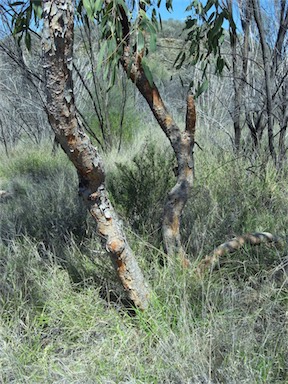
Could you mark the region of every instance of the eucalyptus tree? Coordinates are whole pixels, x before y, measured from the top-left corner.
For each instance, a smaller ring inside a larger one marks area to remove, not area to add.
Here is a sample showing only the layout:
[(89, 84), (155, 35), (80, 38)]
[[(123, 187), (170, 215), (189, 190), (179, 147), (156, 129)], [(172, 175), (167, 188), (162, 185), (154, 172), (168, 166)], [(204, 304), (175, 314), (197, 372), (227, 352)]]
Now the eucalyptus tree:
[[(180, 238), (180, 223), (182, 213), (191, 191), (194, 175), (194, 161), (193, 154), (195, 139), (196, 111), (194, 98), (206, 89), (207, 83), (203, 77), (203, 82), (195, 85), (191, 83), (187, 88), (186, 124), (183, 131), (176, 123), (165, 104), (153, 79), (153, 74), (149, 66), (149, 54), (157, 49), (157, 34), (160, 19), (159, 8), (162, 0), (155, 1), (93, 0), (38, 0), (33, 2), (21, 1), (9, 5), (14, 13), (12, 19), (14, 34), (19, 40), (24, 39), (27, 47), (31, 48), (31, 21), (45, 20), (42, 35), (43, 44), (45, 83), (47, 98), (46, 111), (57, 140), (77, 170), (79, 178), (79, 192), (83, 197), (90, 212), (97, 224), (97, 231), (111, 256), (123, 285), (134, 304), (143, 309), (147, 307), (149, 290), (109, 200), (105, 187), (105, 174), (102, 161), (97, 150), (91, 143), (89, 138), (84, 132), (82, 124), (76, 112), (72, 73), (73, 64), (74, 21), (76, 15), (80, 15), (83, 23), (97, 23), (100, 32), (101, 46), (98, 58), (112, 86), (120, 64), (147, 102), (156, 120), (168, 139), (174, 152), (177, 163), (176, 183), (168, 195), (163, 214), (163, 239), (166, 252), (170, 255), (180, 255), (184, 263), (187, 262)], [(225, 64), (220, 54), (220, 46), (224, 36), (222, 25), (225, 19), (230, 20), (230, 15), (227, 9), (219, 6), (218, 0), (208, 0), (204, 6), (201, 1), (193, 0), (186, 11), (191, 12), (186, 21), (185, 26), (187, 38), (182, 50), (175, 61), (178, 69), (187, 59), (191, 64), (202, 63), (204, 74), (211, 59), (216, 62), (216, 71), (221, 72)], [(172, 12), (172, 0), (165, 0), (166, 8)]]

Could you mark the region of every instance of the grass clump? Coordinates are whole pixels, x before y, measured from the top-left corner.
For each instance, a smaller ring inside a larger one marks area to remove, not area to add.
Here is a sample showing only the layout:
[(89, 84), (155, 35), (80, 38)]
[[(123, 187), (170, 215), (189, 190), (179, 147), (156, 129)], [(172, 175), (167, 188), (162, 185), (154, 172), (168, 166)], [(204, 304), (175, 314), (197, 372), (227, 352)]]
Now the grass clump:
[(59, 153), (55, 156), (45, 148), (38, 150), (17, 153), (1, 166), (1, 174), (5, 181), (5, 187), (12, 193), (12, 198), (1, 204), (0, 233), (2, 241), (8, 242), (22, 235), (28, 236), (42, 242), (47, 247), (57, 246), (72, 234), (77, 238), (83, 237), (87, 230), (86, 211), (78, 196), (77, 185), (77, 175), (64, 155)]
[[(150, 308), (132, 318), (119, 306), (110, 305), (100, 297), (99, 288), (88, 279), (80, 285), (72, 282), (66, 270), (58, 266), (52, 257), (44, 264), (40, 262), (41, 256), (32, 242), (24, 244), (15, 244), (14, 257), (10, 259), (10, 263), (25, 252), (23, 264), (29, 283), (15, 269), (6, 270), (6, 276), (10, 275), (10, 280), (17, 280), (18, 289), (22, 289), (22, 300), (1, 293), (1, 326), (0, 339), (1, 347), (0, 360), (1, 370), (0, 377), (3, 382), (58, 383), (78, 383), (84, 381), (90, 383), (199, 383), (285, 383), (287, 379), (287, 289), (282, 285), (278, 287), (262, 273), (261, 285), (246, 281), (241, 284), (228, 275), (214, 275), (201, 282), (196, 280), (193, 270), (183, 270), (176, 261), (171, 261), (164, 269), (159, 267), (155, 257), (149, 256), (152, 261), (145, 273), (154, 277), (150, 281), (152, 293)], [(138, 252), (155, 252), (140, 245)], [(8, 317), (8, 300), (10, 309)]]
[[(191, 268), (184, 270), (176, 258), (167, 258), (162, 268), (158, 261), (163, 252), (150, 243), (152, 229), (158, 226), (167, 191), (174, 182), (171, 172), (171, 160), (154, 146), (147, 146), (131, 162), (111, 170), (109, 177), (110, 192), (126, 222), (130, 222), (137, 232), (128, 232), (129, 241), (151, 287), (151, 302), (147, 311), (130, 316), (121, 303), (121, 294), (109, 261), (96, 240), (87, 230), (86, 216), (82, 218), (76, 190), (77, 178), (66, 160), (59, 155), (43, 159), (41, 153), (30, 156), (41, 160), (25, 164), (25, 156), (21, 157), (22, 169), (18, 174), (17, 153), (11, 162), (1, 162), (1, 178), (5, 173), (5, 183), (15, 194), (13, 199), (1, 202), (0, 285), (0, 382), (7, 383), (142, 383), (146, 384), (183, 383), (226, 383), (285, 384), (288, 379), (288, 329), (287, 274), (283, 271), (276, 275), (284, 251), (266, 247), (252, 248), (248, 246), (234, 255), (225, 257), (221, 267), (200, 280), (195, 273), (196, 260), (233, 235), (248, 231), (267, 230), (284, 235), (287, 222), (287, 197), (285, 176), (280, 182), (269, 164), (256, 177), (252, 177), (249, 162), (244, 158), (236, 160), (232, 155), (209, 152), (209, 156), (204, 152), (198, 155), (196, 166), (196, 181), (191, 200), (183, 216), (183, 238), (190, 254)], [(16, 182), (24, 187), (17, 196)]]
[(215, 247), (235, 236), (249, 232), (266, 231), (286, 238), (286, 233), (288, 213), (288, 197), (284, 187), (285, 181), (279, 179), (272, 163), (260, 163), (262, 167), (252, 166), (248, 158), (242, 157), (236, 157), (230, 153), (223, 153), (212, 156), (208, 152), (199, 153), (197, 157), (195, 186), (183, 216), (183, 238), (187, 245), (188, 252), (196, 255), (209, 253)]

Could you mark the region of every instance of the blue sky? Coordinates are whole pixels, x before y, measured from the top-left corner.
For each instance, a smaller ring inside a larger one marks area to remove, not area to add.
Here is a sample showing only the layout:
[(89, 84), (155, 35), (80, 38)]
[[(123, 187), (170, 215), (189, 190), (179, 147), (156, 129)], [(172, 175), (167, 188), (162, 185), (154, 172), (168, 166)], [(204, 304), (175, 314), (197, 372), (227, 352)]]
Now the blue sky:
[(184, 12), (186, 8), (191, 2), (191, 0), (174, 0), (173, 3), (173, 10), (170, 14), (166, 9), (165, 4), (165, 0), (162, 0), (162, 3), (160, 8), (160, 12), (162, 20), (172, 19), (183, 20), (185, 19), (188, 14)]

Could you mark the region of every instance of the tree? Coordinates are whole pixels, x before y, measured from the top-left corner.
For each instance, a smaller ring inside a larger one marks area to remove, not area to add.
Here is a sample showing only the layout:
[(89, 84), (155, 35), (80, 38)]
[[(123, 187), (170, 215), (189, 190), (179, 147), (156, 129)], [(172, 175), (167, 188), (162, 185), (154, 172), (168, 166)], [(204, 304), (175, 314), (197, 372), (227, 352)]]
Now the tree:
[[(129, 77), (133, 82), (147, 102), (156, 120), (168, 139), (174, 152), (177, 163), (177, 182), (169, 193), (164, 209), (162, 229), (165, 252), (170, 255), (179, 255), (186, 264), (185, 252), (182, 246), (180, 232), (181, 215), (189, 197), (193, 185), (194, 169), (193, 151), (195, 142), (196, 110), (194, 100), (194, 94), (198, 95), (205, 90), (206, 83), (205, 81), (195, 89), (191, 83), (188, 87), (187, 92), (186, 122), (184, 132), (178, 126), (167, 108), (153, 79), (153, 75), (150, 71), (147, 58), (149, 50), (156, 50), (157, 16), (157, 11), (153, 1), (132, 1), (132, 11), (137, 7), (137, 17), (133, 24), (129, 19), (129, 11), (126, 2), (107, 0), (102, 8), (101, 2), (86, 4), (85, 10), (90, 18), (96, 17), (100, 22), (100, 29), (106, 44), (102, 46), (102, 51), (107, 48), (111, 71), (114, 73), (119, 62)], [(185, 45), (176, 60), (179, 69), (187, 56), (193, 63), (204, 62), (204, 75), (209, 63), (209, 56), (216, 57), (216, 71), (221, 72), (225, 64), (220, 54), (220, 43), (223, 36), (222, 22), (226, 19), (230, 20), (230, 15), (227, 8), (221, 9), (218, 1), (208, 1), (204, 7), (201, 2), (193, 1), (186, 11), (195, 11), (195, 17), (188, 16), (185, 28), (188, 34)], [(172, 10), (172, 1), (166, 1), (166, 10)], [(150, 5), (152, 15), (150, 20), (147, 9)], [(208, 17), (209, 12), (214, 9), (213, 15)], [(145, 43), (149, 36), (149, 44)], [(107, 20), (113, 20), (113, 22), (107, 23)], [(160, 0), (156, 5), (162, 4)]]
[[(184, 131), (177, 125), (167, 108), (154, 81), (147, 59), (147, 52), (156, 49), (156, 37), (158, 25), (157, 10), (152, 1), (132, 1), (130, 9), (124, 0), (110, 0), (102, 1), (84, 0), (77, 3), (77, 13), (81, 15), (83, 22), (95, 21), (99, 24), (103, 42), (100, 51), (100, 57), (107, 57), (105, 70), (113, 83), (119, 63), (147, 102), (159, 125), (169, 140), (177, 162), (176, 183), (168, 195), (163, 214), (163, 235), (165, 251), (170, 255), (180, 255), (184, 263), (187, 263), (180, 236), (180, 225), (182, 213), (191, 191), (194, 175), (194, 165), (193, 152), (195, 140), (196, 109), (193, 94), (199, 95), (208, 86), (206, 81), (195, 87), (191, 83), (187, 88), (186, 124)], [(90, 212), (97, 224), (97, 230), (113, 260), (123, 285), (135, 305), (144, 309), (148, 301), (148, 289), (134, 256), (127, 243), (105, 189), (105, 175), (101, 159), (85, 133), (76, 112), (72, 75), (73, 63), (74, 15), (76, 3), (72, 0), (43, 0), (43, 16), (44, 20), (43, 37), (44, 67), (47, 97), (46, 111), (57, 140), (77, 170), (79, 178), (79, 192), (83, 197)], [(220, 7), (216, 0), (207, 2), (205, 7), (196, 0), (186, 9), (195, 11), (195, 17), (189, 16), (186, 22), (187, 38), (182, 51), (176, 60), (179, 69), (186, 58), (193, 63), (204, 62), (204, 75), (211, 56), (216, 58), (216, 71), (221, 72), (224, 66), (224, 62), (220, 55), (219, 47), (223, 36), (223, 21), (230, 18), (228, 11)], [(27, 47), (31, 47), (30, 26), (32, 15), (41, 18), (39, 8), (41, 1), (31, 3), (17, 2), (15, 6), (21, 6), (20, 11), (14, 14), (13, 19), (15, 35), (20, 39), (24, 37)], [(172, 1), (166, 1), (167, 10), (172, 10)], [(146, 7), (151, 6), (151, 18)], [(212, 16), (208, 14), (214, 9)], [(156, 5), (160, 6), (161, 0)]]
[(132, 251), (127, 242), (116, 215), (108, 198), (105, 186), (105, 174), (102, 162), (98, 153), (83, 130), (80, 121), (76, 116), (73, 88), (72, 72), (74, 25), (74, 4), (72, 0), (43, 0), (43, 15), (44, 19), (43, 38), (44, 66), (47, 94), (47, 114), (57, 140), (77, 170), (79, 178), (79, 190), (85, 201), (88, 209), (97, 224), (97, 230), (117, 269), (120, 279), (130, 298), (137, 307), (145, 309), (148, 303), (148, 289)]
[[(234, 106), (232, 115), (235, 134), (235, 148), (240, 149), (241, 125), (241, 116), (245, 116), (245, 122), (249, 128), (252, 141), (252, 148), (254, 152), (258, 150), (265, 131), (267, 132), (269, 153), (278, 169), (281, 169), (286, 152), (285, 137), (287, 126), (287, 71), (285, 59), (287, 51), (288, 9), (286, 0), (278, 0), (272, 3), (266, 3), (267, 7), (264, 9), (264, 3), (259, 0), (238, 0), (236, 4), (230, 0), (226, 0), (225, 4), (230, 8), (230, 12), (239, 13), (241, 23), (237, 32), (230, 29), (230, 42), (232, 61), (232, 72), (234, 95)], [(274, 133), (277, 126), (279, 127), (278, 133)], [(275, 143), (278, 137), (278, 145)], [(269, 19), (265, 13), (269, 14)]]

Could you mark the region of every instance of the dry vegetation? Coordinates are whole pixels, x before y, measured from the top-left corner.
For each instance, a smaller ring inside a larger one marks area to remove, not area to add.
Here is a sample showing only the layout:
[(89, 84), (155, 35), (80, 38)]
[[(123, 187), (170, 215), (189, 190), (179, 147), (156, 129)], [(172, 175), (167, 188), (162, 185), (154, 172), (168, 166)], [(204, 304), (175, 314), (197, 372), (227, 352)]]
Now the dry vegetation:
[[(191, 264), (190, 268), (183, 269), (177, 260), (164, 256), (159, 232), (164, 199), (174, 180), (172, 157), (165, 139), (149, 114), (142, 100), (131, 85), (125, 83), (127, 95), (120, 152), (118, 132), (111, 149), (104, 153), (109, 191), (128, 235), (129, 241), (151, 287), (151, 305), (145, 313), (127, 310), (125, 299), (109, 261), (94, 234), (94, 225), (86, 215), (77, 192), (77, 175), (60, 150), (53, 151), (43, 111), (39, 112), (42, 131), (34, 121), (31, 103), (23, 109), (19, 108), (24, 97), (20, 85), (20, 72), (13, 78), (9, 76), (9, 65), (2, 60), (1, 65), (5, 70), (5, 84), (10, 90), (0, 108), (6, 111), (0, 130), (0, 188), (12, 194), (0, 201), (0, 383), (135, 384), (214, 384), (218, 383), (283, 384), (288, 382), (288, 298), (287, 260), (288, 196), (287, 191), (288, 175), (286, 169), (279, 175), (271, 161), (267, 159), (266, 137), (257, 156), (249, 147), (235, 155), (231, 147), (232, 126), (228, 111), (231, 106), (231, 81), (224, 83), (211, 76), (210, 90), (198, 99), (197, 146), (195, 150), (196, 180), (190, 201), (183, 215), (182, 237)], [(235, 235), (255, 231), (269, 231), (282, 237), (285, 245), (281, 249), (265, 246), (254, 248), (248, 246), (232, 255), (224, 256), (218, 268), (200, 280), (195, 273), (196, 264), (216, 246)], [(180, 124), (184, 122), (184, 92), (175, 76), (170, 82), (169, 63), (157, 67), (157, 54), (151, 64), (158, 85)], [(108, 110), (112, 134), (118, 128), (123, 88), (122, 76), (107, 98)], [(84, 95), (79, 77), (76, 81), (79, 108), (87, 118), (93, 132), (99, 135), (99, 124), (93, 120), (91, 102)], [(176, 43), (168, 37), (180, 26), (176, 23), (163, 37), (165, 43)], [(28, 120), (22, 130), (17, 130), (24, 115)], [(189, 69), (183, 68), (183, 78), (188, 81)], [(15, 104), (12, 89), (20, 89)], [(158, 52), (163, 63), (166, 56), (165, 51)], [(77, 63), (85, 71), (85, 62), (79, 59)], [(243, 132), (243, 143), (250, 140)], [(41, 103), (37, 98), (37, 110)]]
[[(105, 255), (101, 251), (88, 219), (80, 215), (76, 186), (76, 176), (62, 154), (50, 155), (51, 145), (29, 151), (29, 156), (23, 155), (20, 147), (14, 150), (9, 159), (1, 157), (1, 187), (13, 191), (13, 198), (1, 201), (0, 229), (1, 233), (1, 286), (0, 378), (3, 383), (250, 383), (286, 383), (288, 376), (287, 321), (287, 275), (282, 268), (287, 249), (257, 248), (250, 247), (224, 258), (220, 268), (200, 282), (192, 269), (198, 260), (220, 242), (234, 234), (252, 230), (270, 230), (285, 237), (287, 225), (287, 198), (285, 178), (278, 180), (271, 165), (267, 164), (258, 176), (251, 172), (248, 160), (215, 150), (206, 142), (204, 151), (197, 151), (197, 183), (190, 204), (185, 213), (183, 234), (191, 262), (191, 269), (182, 269), (176, 260), (166, 260), (162, 252), (153, 213), (149, 216), (135, 203), (135, 217), (127, 215), (116, 194), (114, 198), (129, 233), (129, 240), (152, 288), (152, 301), (148, 311), (130, 316), (121, 301), (122, 294)], [(138, 173), (146, 174), (145, 186), (142, 179), (123, 182), (121, 193), (126, 200), (135, 201), (154, 178), (146, 171), (153, 159), (150, 152), (148, 159), (138, 164)], [(161, 144), (153, 148), (159, 160), (154, 172), (162, 173), (167, 161)], [(131, 170), (136, 166), (131, 153), (125, 149), (116, 160)], [(116, 177), (115, 155), (108, 158), (109, 170), (108, 175)], [(163, 184), (154, 200), (155, 213), (161, 207)], [(135, 145), (145, 157), (144, 143)], [(75, 188), (71, 188), (71, 178), (75, 178)], [(69, 195), (69, 206), (63, 203)]]

